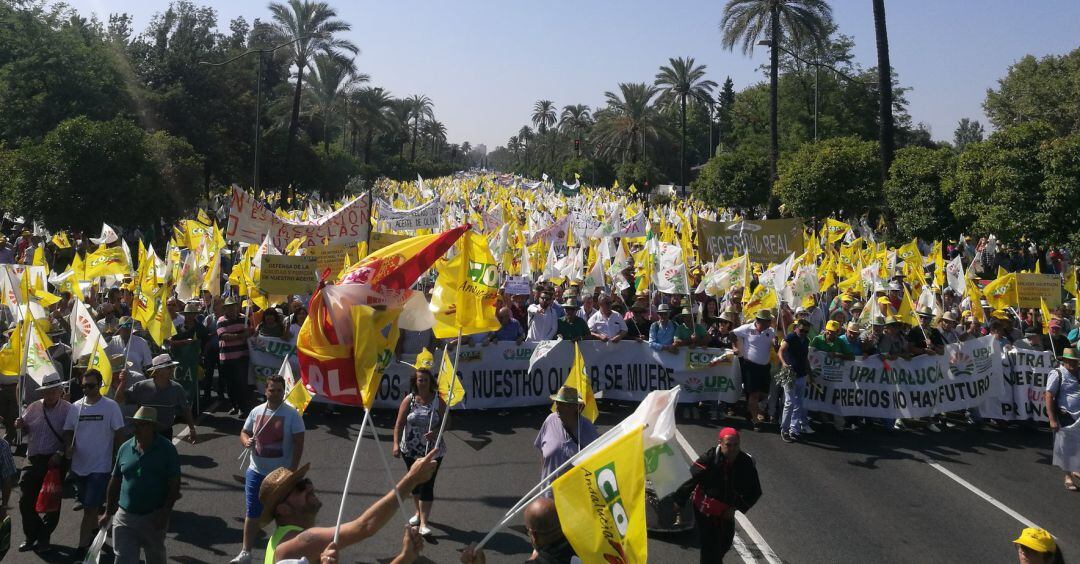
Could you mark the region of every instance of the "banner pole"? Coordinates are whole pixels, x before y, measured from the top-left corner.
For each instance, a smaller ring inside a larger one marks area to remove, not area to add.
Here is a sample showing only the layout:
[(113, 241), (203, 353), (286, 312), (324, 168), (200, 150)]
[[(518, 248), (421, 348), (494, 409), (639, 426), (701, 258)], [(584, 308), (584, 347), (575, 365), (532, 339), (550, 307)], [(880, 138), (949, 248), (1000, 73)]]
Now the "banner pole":
[(500, 522), (496, 524), (476, 546), (475, 549), (479, 550), (500, 530), (526, 506), (534, 501), (552, 488), (552, 483), (549, 482), (546, 486), (534, 495), (530, 497), (526, 494), (510, 512), (508, 512)]
[(339, 538), (340, 526), (342, 521), (346, 498), (348, 494), (356, 463), (365, 427), (370, 419), (370, 411), (365, 410), (365, 414), (356, 440), (345, 483), (334, 529), (334, 542), (337, 543)]
[[(453, 398), (454, 386), (456, 379), (457, 366), (460, 356), (461, 340), (463, 331), (460, 326), (456, 343), (454, 362), (451, 368), (451, 379), (449, 383), (448, 397), (445, 415), (442, 419), (439, 430), (433, 445), (429, 445), (429, 449), (438, 447), (446, 425), (450, 415), (450, 411)], [(431, 420), (429, 418), (429, 430)]]
[[(378, 434), (373, 423), (369, 428), (376, 444), (376, 448), (379, 454), (388, 478), (389, 484), (393, 491), (398, 502), (400, 512), (407, 524), (410, 519), (406, 512), (402, 496), (397, 489), (395, 481), (388, 462), (382, 449)], [(369, 411), (365, 409), (366, 417)]]

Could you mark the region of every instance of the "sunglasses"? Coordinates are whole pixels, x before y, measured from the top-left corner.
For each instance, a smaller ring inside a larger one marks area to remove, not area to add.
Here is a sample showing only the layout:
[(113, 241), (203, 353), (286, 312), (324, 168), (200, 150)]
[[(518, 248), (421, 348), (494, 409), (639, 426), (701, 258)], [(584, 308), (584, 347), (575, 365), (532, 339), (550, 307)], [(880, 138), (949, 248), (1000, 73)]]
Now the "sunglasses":
[(295, 492), (302, 492), (306, 490), (310, 486), (314, 483), (309, 479), (305, 478), (300, 480), (295, 484), (294, 489)]

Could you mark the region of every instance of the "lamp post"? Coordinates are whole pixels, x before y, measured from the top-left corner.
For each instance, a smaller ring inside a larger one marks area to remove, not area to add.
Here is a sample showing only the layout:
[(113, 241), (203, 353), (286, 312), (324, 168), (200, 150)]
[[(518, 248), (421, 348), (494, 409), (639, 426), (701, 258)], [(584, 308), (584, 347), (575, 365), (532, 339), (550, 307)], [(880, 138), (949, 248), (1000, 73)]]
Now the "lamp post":
[(253, 53), (258, 53), (256, 96), (256, 107), (254, 145), (253, 193), (257, 194), (259, 190), (259, 153), (261, 122), (261, 93), (263, 58), (265, 54), (272, 54), (277, 50), (302, 40), (309, 39), (314, 36), (307, 35), (295, 38), (267, 49), (251, 49), (225, 61), (216, 63), (205, 61), (199, 61), (198, 64), (202, 65), (218, 67), (227, 65)]
[[(799, 61), (807, 65), (813, 66), (815, 70), (814, 81), (814, 141), (818, 141), (818, 126), (819, 74), (820, 68), (825, 68), (830, 70), (849, 82), (859, 84), (865, 84), (862, 82), (852, 78), (836, 68), (820, 62), (808, 61), (791, 51), (781, 46), (777, 45), (778, 49)], [(773, 43), (769, 40), (758, 41), (758, 45), (762, 46), (771, 47)]]

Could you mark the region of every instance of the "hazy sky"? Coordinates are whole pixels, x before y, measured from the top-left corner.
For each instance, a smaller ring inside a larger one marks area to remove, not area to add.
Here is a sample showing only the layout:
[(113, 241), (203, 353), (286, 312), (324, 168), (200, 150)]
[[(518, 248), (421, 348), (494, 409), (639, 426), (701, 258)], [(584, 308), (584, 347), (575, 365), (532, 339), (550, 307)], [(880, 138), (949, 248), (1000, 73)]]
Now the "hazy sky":
[[(399, 97), (423, 92), (434, 101), (435, 116), (447, 126), (450, 142), (485, 143), (491, 151), (528, 123), (534, 101), (548, 98), (560, 106), (576, 103), (601, 106), (605, 90), (616, 90), (619, 82), (652, 81), (659, 66), (671, 57), (690, 56), (707, 66), (708, 77), (720, 84), (730, 75), (737, 91), (764, 78), (757, 67), (767, 61), (766, 49), (756, 50), (751, 58), (721, 49), (718, 27), (724, 2), (717, 0), (594, 0), (529, 2), (524, 0), (383, 0), (329, 1), (342, 19), (353, 25), (348, 37), (361, 48), (357, 68)], [(994, 87), (1009, 65), (1024, 55), (1061, 54), (1080, 46), (1080, 0), (891, 0), (886, 3), (891, 61), (902, 85), (913, 88), (907, 95), (913, 121), (928, 124), (935, 139), (951, 140), (958, 119), (974, 117), (990, 127), (980, 108), (987, 88)], [(871, 0), (832, 0), (834, 16), (841, 33), (854, 37), (856, 60), (866, 69), (876, 64)], [(141, 33), (153, 14), (167, 8), (168, 0), (73, 0), (68, 3), (84, 15), (126, 12), (134, 17), (136, 30)], [(266, 2), (249, 0), (194, 2), (216, 7), (222, 31), (228, 33), (227, 22), (236, 17), (269, 19)]]

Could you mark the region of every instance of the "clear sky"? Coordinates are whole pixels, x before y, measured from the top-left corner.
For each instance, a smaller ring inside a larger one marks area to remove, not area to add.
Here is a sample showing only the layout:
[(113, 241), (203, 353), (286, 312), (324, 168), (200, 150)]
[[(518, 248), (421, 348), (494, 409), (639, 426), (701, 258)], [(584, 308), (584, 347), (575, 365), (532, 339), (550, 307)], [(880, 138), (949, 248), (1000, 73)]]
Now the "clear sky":
[[(748, 57), (721, 49), (718, 26), (724, 2), (717, 0), (548, 0), (542, 3), (523, 0), (329, 0), (341, 18), (353, 25), (348, 37), (362, 49), (356, 66), (399, 98), (420, 92), (433, 99), (436, 118), (446, 124), (450, 142), (484, 143), (491, 151), (528, 123), (534, 101), (549, 98), (559, 106), (580, 103), (601, 107), (605, 90), (616, 90), (619, 82), (652, 81), (659, 66), (671, 57), (690, 56), (707, 66), (707, 75), (719, 84), (730, 75), (737, 91), (765, 78), (757, 68), (768, 60), (764, 48)], [(886, 4), (891, 61), (902, 85), (913, 88), (907, 95), (913, 121), (928, 124), (935, 139), (951, 140), (958, 119), (965, 117), (978, 119), (990, 129), (981, 107), (987, 88), (993, 87), (1009, 66), (1023, 55), (1061, 54), (1080, 46), (1080, 0), (888, 0)], [(872, 0), (832, 0), (834, 17), (841, 33), (854, 37), (856, 59), (865, 69), (876, 65)], [(104, 20), (108, 13), (125, 12), (134, 16), (136, 30), (141, 33), (153, 14), (167, 8), (168, 0), (69, 0), (69, 4), (85, 16), (92, 11)], [(239, 16), (268, 20), (267, 2), (254, 0), (194, 1), (217, 8), (221, 31), (228, 33), (227, 21)]]

